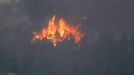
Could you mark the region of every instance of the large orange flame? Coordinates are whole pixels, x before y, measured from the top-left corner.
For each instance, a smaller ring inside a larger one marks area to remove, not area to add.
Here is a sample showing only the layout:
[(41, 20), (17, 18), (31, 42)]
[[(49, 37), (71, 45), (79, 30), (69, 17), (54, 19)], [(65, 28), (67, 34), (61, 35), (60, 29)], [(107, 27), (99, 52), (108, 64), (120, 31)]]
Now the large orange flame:
[(83, 36), (83, 34), (82, 33), (78, 31), (79, 27), (79, 25), (77, 26), (72, 26), (68, 24), (67, 24), (65, 20), (61, 18), (60, 20), (59, 18), (58, 25), (55, 24), (56, 16), (53, 16), (49, 21), (48, 26), (45, 28), (46, 27), (42, 28), (43, 29), (39, 32), (33, 32), (34, 37), (33, 35), (33, 41), (39, 40), (43, 40), (46, 39), (52, 42), (54, 47), (56, 47), (58, 42), (61, 42), (66, 39), (70, 39), (70, 37), (74, 38), (74, 42), (77, 44), (79, 44)]

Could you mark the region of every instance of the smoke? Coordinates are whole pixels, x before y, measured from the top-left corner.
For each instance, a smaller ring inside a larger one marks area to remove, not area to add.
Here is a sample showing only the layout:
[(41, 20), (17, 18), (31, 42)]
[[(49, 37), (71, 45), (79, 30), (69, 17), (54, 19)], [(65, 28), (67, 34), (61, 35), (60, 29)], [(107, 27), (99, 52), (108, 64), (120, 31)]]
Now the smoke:
[[(108, 32), (113, 32), (117, 35), (122, 33), (126, 33), (128, 34), (133, 32), (134, 17), (133, 12), (134, 14), (133, 7), (134, 7), (133, 0), (76, 0), (22, 0), (16, 5), (12, 4), (8, 4), (0, 5), (0, 62), (0, 72), (5, 72), (5, 71), (14, 73), (18, 73), (17, 75), (45, 75), (55, 75), (53, 74), (60, 75), (95, 75), (104, 74), (108, 75), (110, 74), (115, 75), (122, 74), (128, 75), (133, 69), (133, 62), (131, 62), (133, 59), (133, 45), (134, 35), (128, 41), (127, 35), (123, 36), (121, 42), (117, 39), (115, 35)], [(65, 41), (60, 47), (54, 48), (49, 44), (45, 42), (40, 42), (33, 44), (30, 43), (32, 39), (32, 33), (36, 30), (41, 28), (41, 23), (45, 21), (53, 15), (57, 15), (57, 17), (62, 17), (66, 19), (68, 23), (72, 23), (79, 22), (81, 26), (81, 29), (85, 29), (85, 37), (83, 37), (81, 47), (77, 49), (73, 48), (74, 44), (70, 41)], [(12, 8), (14, 8), (15, 6), (16, 12), (12, 12)], [(101, 32), (105, 32), (102, 35)], [(90, 42), (94, 42), (95, 41), (93, 44)], [(92, 44), (92, 46), (88, 45)]]
[[(134, 7), (133, 0), (125, 1), (127, 0), (105, 0), (101, 1), (97, 0), (22, 0), (23, 6), (25, 11), (34, 21), (35, 22), (41, 22), (45, 19), (49, 17), (49, 18), (53, 15), (57, 15), (61, 17), (68, 18), (66, 19), (71, 19), (72, 22), (72, 18), (79, 21), (83, 23), (83, 21), (79, 20), (80, 18), (85, 16), (89, 18), (85, 21), (84, 22), (84, 26), (89, 29), (94, 30), (94, 32), (107, 31), (112, 31), (116, 33), (122, 33), (127, 32), (125, 33), (130, 33), (134, 32), (132, 28), (134, 23), (133, 20), (134, 18), (133, 11), (134, 13), (133, 8)], [(129, 28), (129, 30), (125, 30), (125, 28)], [(92, 25), (93, 24), (95, 25)]]

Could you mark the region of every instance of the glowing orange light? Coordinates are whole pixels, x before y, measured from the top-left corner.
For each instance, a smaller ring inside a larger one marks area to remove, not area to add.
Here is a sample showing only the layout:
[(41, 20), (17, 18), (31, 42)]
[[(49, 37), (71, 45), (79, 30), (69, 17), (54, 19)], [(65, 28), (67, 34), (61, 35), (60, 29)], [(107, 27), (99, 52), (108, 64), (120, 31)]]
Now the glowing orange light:
[(33, 32), (33, 41), (42, 40), (46, 39), (52, 42), (54, 47), (56, 47), (58, 42), (61, 42), (66, 39), (70, 39), (71, 36), (73, 38), (75, 43), (78, 44), (79, 44), (83, 36), (83, 34), (82, 33), (78, 31), (79, 27), (80, 26), (74, 26), (67, 24), (65, 20), (61, 18), (61, 19), (58, 20), (58, 25), (55, 24), (55, 22), (56, 16), (54, 16), (49, 20), (48, 25), (45, 29), (45, 27), (43, 28), (42, 29), (40, 32)]

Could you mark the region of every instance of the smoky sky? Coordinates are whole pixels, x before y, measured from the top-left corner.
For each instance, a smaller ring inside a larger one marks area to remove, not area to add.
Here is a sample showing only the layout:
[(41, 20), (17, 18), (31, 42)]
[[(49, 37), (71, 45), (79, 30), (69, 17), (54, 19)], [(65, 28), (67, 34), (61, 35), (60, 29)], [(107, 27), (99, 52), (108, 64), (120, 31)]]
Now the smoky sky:
[[(114, 38), (116, 37), (114, 33), (125, 33), (129, 34), (134, 32), (133, 27), (134, 29), (134, 8), (134, 0), (21, 0), (17, 3), (5, 4), (0, 4), (0, 74), (6, 75), (1, 72), (16, 72), (16, 75), (133, 75), (134, 73), (134, 35), (130, 35), (130, 39), (126, 39), (128, 35), (121, 36), (121, 38)], [(80, 30), (85, 34), (81, 41), (79, 49), (77, 48), (72, 39), (63, 41), (62, 43), (58, 43), (58, 47), (54, 48), (51, 42), (45, 40), (36, 42), (31, 45), (32, 37), (33, 37), (32, 32), (40, 30), (44, 21), (47, 23), (48, 19), (52, 17), (53, 15), (57, 15), (57, 18), (63, 17), (68, 23), (77, 23), (81, 25)]]
[(72, 19), (79, 19), (82, 17), (87, 17), (89, 18), (85, 21), (82, 21), (80, 20), (87, 29), (90, 29), (94, 31), (110, 31), (118, 33), (133, 33), (134, 21), (134, 11), (133, 9), (134, 5), (134, 1), (132, 0), (22, 0), (22, 5), (25, 12), (26, 13), (30, 16), (33, 21), (39, 22), (53, 15), (57, 15), (65, 18)]

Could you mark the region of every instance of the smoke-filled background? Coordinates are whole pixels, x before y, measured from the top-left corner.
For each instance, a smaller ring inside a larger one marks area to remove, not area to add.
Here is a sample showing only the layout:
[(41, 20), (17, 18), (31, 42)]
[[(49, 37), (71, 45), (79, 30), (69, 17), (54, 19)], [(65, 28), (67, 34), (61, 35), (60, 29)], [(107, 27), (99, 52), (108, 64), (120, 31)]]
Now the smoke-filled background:
[[(134, 0), (0, 0), (0, 75), (134, 75), (134, 18)], [(80, 49), (74, 45), (73, 41), (64, 41), (61, 45), (56, 48), (53, 48), (51, 43), (45, 42), (47, 41), (37, 42), (31, 45), (32, 36), (32, 32), (40, 30), (47, 22), (53, 15), (57, 15), (58, 18), (62, 17), (67, 20), (67, 22), (74, 24), (78, 24), (82, 25), (80, 29), (86, 34), (82, 40)]]

